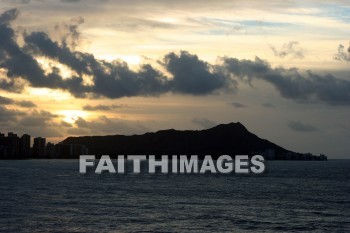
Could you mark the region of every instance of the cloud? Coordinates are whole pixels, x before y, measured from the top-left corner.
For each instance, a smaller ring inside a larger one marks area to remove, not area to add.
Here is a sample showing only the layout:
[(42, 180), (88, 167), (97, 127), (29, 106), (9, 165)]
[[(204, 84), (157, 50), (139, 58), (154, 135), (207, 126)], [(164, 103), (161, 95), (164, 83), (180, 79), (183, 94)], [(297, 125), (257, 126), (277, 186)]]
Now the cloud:
[[(283, 98), (305, 103), (318, 101), (333, 105), (350, 105), (350, 81), (337, 78), (330, 74), (319, 75), (309, 71), (303, 74), (296, 68), (287, 69), (282, 67), (272, 68), (268, 62), (257, 57), (253, 60), (243, 60), (227, 57), (222, 58), (215, 64), (210, 64), (200, 59), (197, 55), (184, 51), (177, 53), (172, 52), (165, 55), (159, 62), (167, 72), (163, 72), (148, 64), (141, 64), (139, 70), (135, 71), (129, 68), (127, 63), (120, 61), (109, 62), (97, 59), (92, 54), (75, 51), (64, 38), (62, 43), (54, 41), (44, 32), (23, 33), (25, 44), (21, 47), (17, 42), (16, 34), (10, 24), (18, 15), (18, 10), (10, 10), (0, 15), (0, 68), (6, 71), (7, 79), (0, 79), (0, 88), (9, 91), (21, 92), (24, 88), (23, 81), (34, 87), (43, 87), (66, 90), (76, 97), (82, 98), (91, 97), (104, 97), (113, 99), (117, 98), (139, 96), (159, 96), (166, 93), (171, 93), (200, 96), (223, 93), (233, 93), (237, 91), (240, 82), (245, 81), (252, 82), (256, 79), (263, 80), (272, 84), (279, 92)], [(36, 60), (36, 56), (44, 56), (61, 64), (65, 65), (73, 71), (71, 77), (62, 78), (60, 69), (56, 67), (44, 71)], [(68, 34), (80, 35), (76, 28), (83, 22), (83, 18), (75, 23), (71, 23), (72, 27)], [(89, 84), (84, 83), (84, 75), (93, 78)], [(295, 42), (291, 42), (285, 46), (294, 50)]]
[(234, 80), (227, 79), (227, 77), (212, 66), (206, 62), (199, 59), (198, 56), (191, 54), (186, 51), (182, 51), (179, 55), (174, 53), (170, 53), (165, 56), (162, 63), (167, 70), (169, 72), (173, 75), (173, 79), (170, 81), (171, 91), (178, 92), (184, 94), (200, 95), (204, 95), (212, 93), (220, 89), (228, 89), (234, 91), (236, 87)]
[(275, 108), (276, 106), (272, 104), (267, 102), (268, 103), (263, 103), (262, 106), (266, 108)]
[(15, 103), (13, 102), (15, 101), (11, 99), (6, 97), (0, 96), (0, 104), (3, 105), (7, 105)]
[(19, 13), (20, 12), (16, 9), (12, 9), (7, 11), (6, 11), (0, 15), (0, 25), (6, 25), (10, 23), (12, 21), (16, 19)]
[[(122, 135), (129, 134), (127, 135), (133, 134), (137, 134), (144, 133), (149, 131), (149, 129), (142, 125), (140, 122), (136, 121), (131, 121), (120, 119), (109, 118), (105, 116), (100, 116), (100, 117), (91, 121), (88, 121), (84, 119), (79, 117), (75, 122), (76, 128), (85, 130), (86, 131), (90, 131), (90, 133), (95, 134), (124, 134)], [(78, 130), (71, 130), (71, 132), (78, 132)]]
[(0, 96), (0, 104), (5, 105), (15, 105), (25, 108), (32, 108), (36, 107), (36, 104), (32, 103), (34, 102), (28, 101), (16, 101), (6, 97)]
[(55, 25), (55, 32), (59, 35), (61, 44), (70, 48), (75, 49), (80, 40), (80, 33), (78, 29), (80, 25), (84, 23), (84, 21), (85, 21), (83, 17), (75, 17), (77, 18), (72, 18), (69, 23), (65, 23), (65, 22), (58, 24)]
[(5, 108), (5, 107), (0, 106), (0, 120), (1, 126), (3, 124), (7, 125), (8, 123), (17, 121), (18, 117), (26, 115), (26, 113), (18, 110)]
[(24, 127), (18, 127), (17, 130), (24, 133), (31, 135), (34, 137), (63, 137), (62, 131), (59, 129), (52, 127), (43, 127), (39, 126), (31, 127), (26, 126)]
[[(84, 97), (86, 93), (92, 93), (96, 95), (111, 98), (118, 98), (128, 96), (139, 96), (158, 95), (168, 91), (166, 77), (150, 65), (146, 64), (141, 66), (138, 72), (132, 71), (125, 62), (115, 61), (111, 63), (101, 60), (95, 59), (93, 55), (79, 52), (74, 52), (64, 45), (60, 46), (57, 42), (53, 42), (45, 33), (37, 32), (26, 36), (25, 39), (28, 48), (32, 53), (54, 59), (67, 66), (78, 73), (78, 77), (74, 77), (67, 80), (62, 80), (56, 71), (54, 77), (57, 81), (55, 83), (58, 88), (69, 90), (74, 96)], [(93, 76), (93, 86), (87, 86), (83, 84), (82, 74)]]
[(66, 3), (77, 3), (81, 1), (79, 0), (61, 0), (61, 2)]
[(67, 134), (77, 136), (75, 135), (79, 136), (84, 135), (88, 135), (90, 134), (88, 130), (79, 128), (71, 128), (67, 130)]
[(53, 114), (49, 112), (42, 110), (41, 111), (33, 110), (30, 115), (23, 117), (19, 122), (20, 125), (31, 127), (43, 127), (50, 126), (51, 120), (52, 120), (58, 117), (58, 115)]
[(279, 92), (282, 97), (300, 102), (315, 102), (313, 101), (324, 102), (333, 105), (350, 105), (350, 81), (337, 78), (330, 74), (322, 75), (318, 75), (308, 70), (304, 76), (297, 68), (286, 69), (282, 67), (272, 68), (269, 63), (257, 57), (256, 57), (254, 61), (250, 60), (239, 60), (235, 58), (224, 57), (222, 59), (223, 63), (222, 65), (224, 70), (235, 78), (251, 82), (256, 79), (264, 80), (272, 84)]
[(122, 104), (118, 105), (114, 105), (114, 104), (112, 105), (98, 105), (94, 106), (88, 105), (83, 106), (83, 110), (88, 111), (111, 111), (117, 109), (123, 108), (127, 106)]
[(72, 124), (69, 123), (65, 121), (61, 121), (60, 125), (58, 126), (63, 127), (68, 127), (68, 128), (72, 127)]
[(342, 124), (338, 123), (334, 125), (341, 129), (344, 134), (346, 137), (350, 137), (350, 127), (345, 124)]
[(295, 131), (300, 132), (310, 132), (317, 131), (318, 129), (311, 125), (307, 124), (297, 121), (291, 121), (288, 123), (288, 127)]
[(244, 105), (238, 102), (234, 102), (230, 104), (236, 108), (243, 108), (247, 106), (245, 105)]
[(206, 129), (209, 128), (213, 127), (217, 125), (216, 123), (206, 118), (203, 118), (197, 117), (193, 119), (192, 118), (192, 123), (193, 123)]
[(180, 25), (166, 22), (162, 21), (156, 20), (147, 19), (143, 18), (126, 17), (122, 19), (124, 20), (120, 22), (113, 23), (112, 26), (118, 30), (122, 31), (126, 31), (135, 30), (140, 31), (144, 29), (155, 29), (159, 28), (164, 29), (169, 29), (174, 28), (182, 26)]
[[(81, 87), (83, 80), (81, 77), (73, 77), (64, 80), (59, 74), (59, 68), (53, 68), (51, 72), (46, 75), (44, 71), (40, 66), (35, 58), (31, 54), (27, 53), (26, 49), (20, 47), (17, 43), (16, 38), (16, 34), (9, 24), (13, 20), (18, 16), (18, 10), (14, 9), (4, 12), (0, 17), (0, 54), (6, 54), (6, 56), (0, 56), (0, 68), (7, 70), (6, 75), (12, 81), (8, 82), (1, 81), (0, 86), (8, 91), (13, 90), (18, 92), (22, 91), (23, 87), (17, 84), (20, 78), (24, 79), (30, 83), (34, 87), (40, 87), (57, 88), (67, 90), (74, 90)], [(15, 89), (20, 88), (22, 89)]]
[(33, 135), (42, 136), (61, 136), (57, 129), (56, 129), (51, 126), (55, 125), (51, 122), (58, 116), (50, 113), (46, 111), (33, 110), (29, 113), (15, 109), (11, 109), (1, 106), (0, 107), (0, 128), (3, 130), (14, 131), (24, 133), (29, 133)]
[[(27, 45), (26, 49), (34, 54), (48, 57), (68, 66), (80, 76), (71, 82), (76, 85), (74, 87), (60, 83), (64, 81), (58, 75), (59, 71), (55, 71), (56, 84), (58, 88), (68, 89), (75, 96), (83, 97), (87, 93), (91, 92), (96, 95), (111, 98), (119, 98), (128, 96), (157, 96), (169, 92), (194, 95), (205, 95), (213, 93), (221, 89), (234, 90), (236, 85), (234, 80), (229, 79), (219, 72), (215, 70), (215, 67), (201, 60), (197, 56), (184, 51), (180, 52), (180, 54), (170, 53), (165, 56), (161, 63), (173, 77), (171, 79), (148, 64), (142, 64), (138, 71), (131, 70), (125, 62), (115, 61), (110, 63), (102, 60), (95, 59), (93, 55), (74, 51), (64, 45), (60, 45), (49, 38), (48, 35), (42, 32), (33, 32), (25, 37), (25, 41)], [(82, 74), (93, 76), (93, 86), (88, 86), (82, 85)]]
[(273, 46), (270, 46), (270, 48), (273, 52), (275, 56), (282, 58), (289, 57), (301, 59), (305, 58), (304, 57), (304, 51), (302, 48), (298, 47), (299, 42), (295, 41), (290, 41), (290, 42), (283, 44), (283, 46), (279, 49)]
[(32, 108), (37, 107), (37, 105), (30, 101), (17, 101), (17, 105), (24, 108)]
[(350, 44), (349, 42), (349, 46), (346, 50), (344, 45), (340, 44), (338, 48), (338, 52), (334, 57), (335, 60), (350, 62)]
[(13, 109), (8, 109), (0, 106), (0, 128), (3, 130), (13, 131), (22, 134), (26, 133), (33, 136), (54, 137), (62, 137), (62, 128), (57, 126), (54, 121), (58, 116), (42, 110), (33, 110), (28, 113), (21, 111)]
[(47, 119), (40, 117), (39, 117), (28, 116), (23, 118), (19, 121), (19, 125), (20, 124), (24, 126), (35, 127), (43, 127), (47, 126), (46, 121)]

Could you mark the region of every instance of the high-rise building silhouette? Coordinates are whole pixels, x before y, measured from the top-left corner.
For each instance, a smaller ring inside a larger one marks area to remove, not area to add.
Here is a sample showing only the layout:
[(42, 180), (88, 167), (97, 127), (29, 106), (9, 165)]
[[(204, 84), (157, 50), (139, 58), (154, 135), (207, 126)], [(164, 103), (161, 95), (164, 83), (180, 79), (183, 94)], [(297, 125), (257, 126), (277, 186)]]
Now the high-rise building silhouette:
[(46, 138), (40, 137), (34, 138), (34, 143), (31, 149), (31, 135), (25, 134), (19, 137), (14, 132), (9, 132), (7, 136), (3, 133), (0, 132), (0, 159), (12, 159), (47, 158), (64, 158), (68, 159), (75, 158), (79, 157), (79, 155), (88, 154), (88, 149), (85, 145), (75, 144), (64, 144), (60, 143), (55, 145), (55, 144), (48, 142), (46, 145)]
[(4, 134), (0, 132), (0, 159), (5, 159), (7, 155), (6, 153), (7, 153), (5, 142), (6, 139), (5, 134)]
[(5, 141), (5, 144), (7, 148), (7, 158), (10, 159), (17, 159), (19, 156), (19, 148), (20, 140), (18, 136), (12, 132), (9, 132), (7, 137)]
[(33, 157), (36, 158), (42, 158), (46, 157), (46, 139), (41, 137), (36, 137), (38, 138), (34, 138), (33, 151)]
[(20, 157), (23, 158), (30, 158), (31, 154), (29, 153), (31, 152), (30, 147), (31, 143), (31, 139), (30, 135), (26, 134), (24, 134), (20, 139)]
[(46, 154), (48, 158), (56, 158), (56, 156), (55, 145), (53, 144), (54, 143), (48, 142), (46, 146)]

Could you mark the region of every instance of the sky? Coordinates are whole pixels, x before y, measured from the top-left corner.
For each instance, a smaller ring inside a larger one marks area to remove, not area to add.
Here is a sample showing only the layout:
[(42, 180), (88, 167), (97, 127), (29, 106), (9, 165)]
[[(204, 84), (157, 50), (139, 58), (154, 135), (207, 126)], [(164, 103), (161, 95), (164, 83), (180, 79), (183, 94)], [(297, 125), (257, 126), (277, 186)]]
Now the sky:
[(346, 1), (292, 1), (280, 0), (262, 1), (220, 0), (185, 1), (155, 0), (0, 0), (0, 132), (13, 131), (20, 135), (26, 133), (34, 137), (43, 136), (49, 141), (56, 143), (69, 136), (92, 135), (138, 134), (172, 128), (180, 130), (198, 130), (232, 122), (241, 122), (250, 131), (287, 149), (298, 152), (324, 153), (330, 158), (350, 158), (350, 33), (350, 3)]

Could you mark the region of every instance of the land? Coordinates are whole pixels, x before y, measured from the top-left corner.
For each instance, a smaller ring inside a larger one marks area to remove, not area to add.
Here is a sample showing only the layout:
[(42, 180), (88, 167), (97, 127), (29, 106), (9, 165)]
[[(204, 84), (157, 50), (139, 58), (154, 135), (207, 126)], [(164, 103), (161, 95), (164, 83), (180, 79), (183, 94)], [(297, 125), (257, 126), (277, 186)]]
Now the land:
[(201, 130), (189, 130), (181, 131), (172, 129), (138, 135), (127, 136), (123, 135), (97, 136), (69, 137), (60, 143), (64, 145), (81, 145), (86, 146), (89, 150), (89, 154), (98, 156), (107, 155), (114, 157), (118, 155), (132, 155), (130, 154), (154, 155), (158, 156), (165, 155), (198, 155), (200, 159), (206, 155), (210, 155), (214, 158), (224, 155), (248, 155), (252, 156), (257, 154), (262, 155), (269, 160), (327, 160), (327, 157), (323, 155), (317, 156), (310, 153), (299, 153), (288, 150), (265, 139), (262, 139), (247, 130), (245, 126), (238, 122), (236, 123), (222, 124), (209, 129)]
[(201, 130), (185, 130), (183, 131), (171, 129), (137, 135), (128, 136), (122, 135), (96, 136), (91, 136), (69, 137), (56, 145), (50, 142), (46, 143), (46, 139), (41, 137), (34, 138), (34, 143), (32, 147), (30, 146), (31, 139), (30, 135), (24, 134), (21, 138), (12, 132), (7, 135), (0, 133), (0, 159), (48, 159), (52, 158), (57, 159), (70, 159), (79, 158), (80, 155), (94, 155), (98, 158), (102, 155), (109, 155), (114, 158), (118, 155), (154, 155), (159, 158), (162, 155), (197, 155), (200, 160), (206, 155), (211, 155), (214, 160), (222, 155), (246, 155), (250, 156), (257, 155), (261, 155), (268, 160), (328, 160), (325, 155), (316, 156), (309, 153), (299, 153), (288, 150), (256, 135), (248, 131), (245, 126), (238, 122), (237, 123), (221, 124), (209, 129)]

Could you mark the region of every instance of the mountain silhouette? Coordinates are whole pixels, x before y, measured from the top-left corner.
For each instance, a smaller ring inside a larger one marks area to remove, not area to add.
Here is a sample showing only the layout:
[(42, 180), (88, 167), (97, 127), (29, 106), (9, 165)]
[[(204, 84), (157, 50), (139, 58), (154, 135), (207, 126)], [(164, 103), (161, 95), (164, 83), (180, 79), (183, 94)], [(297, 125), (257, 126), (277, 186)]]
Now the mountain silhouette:
[(172, 129), (159, 131), (152, 133), (146, 133), (142, 135), (137, 135), (127, 136), (123, 135), (103, 136), (93, 136), (69, 137), (60, 143), (65, 144), (80, 144), (89, 147), (89, 154), (100, 155), (109, 155), (113, 157), (117, 155), (154, 155), (158, 156), (163, 155), (198, 155), (200, 158), (206, 155), (211, 155), (215, 158), (221, 155), (249, 155), (265, 153), (267, 150), (272, 151), (278, 158), (289, 152), (289, 151), (267, 140), (260, 138), (246, 129), (241, 123), (237, 122), (238, 123), (221, 124), (209, 129), (201, 130), (189, 130), (181, 131)]

